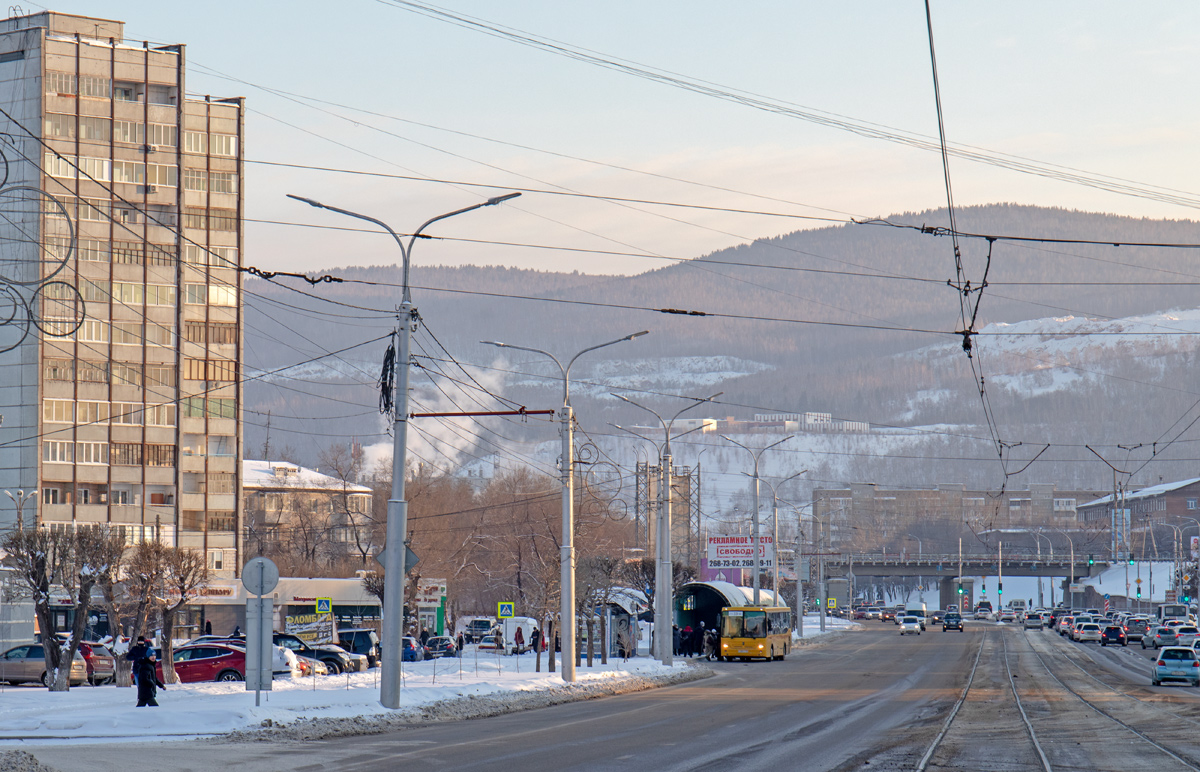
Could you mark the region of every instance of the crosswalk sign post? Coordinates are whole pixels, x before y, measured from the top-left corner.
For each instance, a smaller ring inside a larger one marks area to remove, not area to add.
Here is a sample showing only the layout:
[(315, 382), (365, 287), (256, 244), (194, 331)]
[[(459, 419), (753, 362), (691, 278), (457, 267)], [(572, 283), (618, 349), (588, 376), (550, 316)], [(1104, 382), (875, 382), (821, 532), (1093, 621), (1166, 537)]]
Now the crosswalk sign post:
[(512, 602), (499, 602), (498, 605), (497, 617), (503, 619), (512, 618), (516, 615), (514, 610), (515, 604)]
[(332, 614), (332, 598), (315, 598), (315, 610), (316, 614)]

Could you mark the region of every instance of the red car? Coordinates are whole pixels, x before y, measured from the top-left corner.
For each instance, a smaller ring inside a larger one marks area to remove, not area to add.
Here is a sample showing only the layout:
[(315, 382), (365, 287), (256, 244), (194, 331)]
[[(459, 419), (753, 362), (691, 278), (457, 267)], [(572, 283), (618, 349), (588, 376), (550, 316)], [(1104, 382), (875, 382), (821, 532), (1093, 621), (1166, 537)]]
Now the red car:
[[(213, 681), (243, 681), (245, 677), (245, 649), (230, 645), (211, 643), (185, 646), (173, 651), (174, 670), (182, 683)], [(162, 677), (162, 662), (157, 662), (156, 666), (160, 680)]]

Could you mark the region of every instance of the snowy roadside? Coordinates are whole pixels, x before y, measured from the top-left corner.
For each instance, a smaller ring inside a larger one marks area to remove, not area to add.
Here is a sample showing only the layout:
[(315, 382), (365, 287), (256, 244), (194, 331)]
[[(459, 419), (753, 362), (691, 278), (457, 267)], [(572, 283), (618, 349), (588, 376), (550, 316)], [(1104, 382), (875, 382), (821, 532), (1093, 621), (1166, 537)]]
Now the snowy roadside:
[(257, 731), (267, 726), (274, 735), (292, 727), (304, 737), (384, 731), (386, 724), (473, 717), (704, 678), (710, 671), (681, 661), (668, 668), (646, 657), (577, 669), (577, 683), (567, 685), (558, 674), (534, 673), (534, 655), (499, 657), (483, 652), (477, 657), (470, 647), (463, 658), (405, 663), (400, 711), (390, 711), (379, 704), (378, 670), (341, 676), (276, 680), (272, 691), (263, 693), (260, 707), (254, 707), (254, 695), (241, 683), (203, 683), (172, 685), (158, 693), (159, 708), (135, 708), (136, 690), (112, 686), (76, 687), (65, 693), (51, 693), (40, 687), (0, 687), (0, 750), (33, 744), (138, 740), (174, 740)]

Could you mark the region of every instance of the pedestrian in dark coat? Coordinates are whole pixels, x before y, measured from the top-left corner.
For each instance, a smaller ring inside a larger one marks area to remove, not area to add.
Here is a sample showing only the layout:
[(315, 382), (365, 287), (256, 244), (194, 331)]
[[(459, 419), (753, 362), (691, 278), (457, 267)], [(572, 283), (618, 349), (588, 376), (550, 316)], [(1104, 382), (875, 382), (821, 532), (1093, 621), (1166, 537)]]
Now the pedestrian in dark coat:
[(464, 635), (462, 631), (459, 631), (457, 635), (456, 644), (457, 651), (459, 656), (461, 656), (464, 647), (465, 641)]
[(674, 656), (678, 656), (680, 653), (682, 641), (682, 635), (680, 630), (677, 625), (672, 625), (672, 636), (673, 652)]
[(156, 660), (153, 651), (136, 663), (138, 700), (137, 707), (150, 706), (158, 706), (156, 699), (156, 687), (166, 688), (158, 677), (156, 669)]
[(132, 662), (131, 671), (131, 675), (135, 685), (138, 680), (138, 664), (146, 657), (150, 650), (149, 646), (144, 636), (139, 636), (135, 645), (130, 648), (125, 656), (126, 660)]
[(426, 645), (430, 637), (430, 634), (427, 628), (422, 628), (420, 632), (419, 639), (422, 646)]

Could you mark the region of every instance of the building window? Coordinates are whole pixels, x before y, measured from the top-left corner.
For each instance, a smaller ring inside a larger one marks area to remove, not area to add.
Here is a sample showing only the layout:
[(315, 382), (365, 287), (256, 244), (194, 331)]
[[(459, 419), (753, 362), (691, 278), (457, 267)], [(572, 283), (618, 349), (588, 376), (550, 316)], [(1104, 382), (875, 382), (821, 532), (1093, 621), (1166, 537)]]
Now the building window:
[(51, 113), (47, 113), (45, 117), (44, 126), (44, 132), (47, 137), (74, 138), (75, 134), (75, 117), (71, 115)]
[(205, 305), (207, 298), (207, 291), (205, 285), (197, 284), (185, 284), (185, 303), (195, 305)]
[(177, 147), (178, 143), (178, 130), (175, 125), (165, 124), (152, 124), (148, 125), (148, 143), (153, 146), (160, 146)]
[(76, 335), (77, 340), (81, 342), (92, 342), (105, 343), (109, 341), (109, 327), (107, 323), (99, 320), (85, 319), (82, 325), (79, 326)]
[(110, 377), (107, 363), (83, 360), (79, 360), (75, 365), (79, 382), (106, 383), (110, 382)]
[[(128, 505), (130, 502), (130, 491), (127, 489), (115, 489), (110, 492), (110, 503), (116, 505)], [(119, 463), (115, 461), (112, 463)]]
[(74, 410), (75, 402), (68, 400), (58, 400), (48, 399), (43, 401), (43, 422), (66, 423), (74, 423)]
[(50, 359), (45, 359), (43, 366), (43, 377), (45, 380), (66, 381), (74, 381), (74, 368), (72, 360)]
[(138, 386), (142, 386), (142, 373), (140, 365), (134, 364), (114, 362), (112, 366), (113, 380), (114, 384)]
[(232, 457), (234, 454), (234, 437), (221, 435), (208, 435), (207, 440), (207, 455), (217, 457)]
[(140, 84), (131, 82), (115, 82), (112, 88), (112, 98), (117, 101), (132, 102), (141, 102)]
[(172, 367), (145, 365), (145, 378), (147, 386), (153, 385), (174, 388), (176, 385), (176, 370)]
[(77, 90), (76, 78), (74, 74), (62, 72), (46, 71), (44, 79), (45, 91), (50, 94), (67, 95), (75, 95)]
[(184, 361), (184, 378), (192, 380), (217, 381), (236, 381), (235, 363), (231, 360), (210, 359), (212, 360), (188, 359)]
[(237, 175), (232, 172), (211, 172), (209, 175), (209, 189), (215, 193), (220, 193), (237, 194)]
[(216, 531), (223, 531), (232, 532), (234, 529), (234, 513), (227, 511), (209, 511), (207, 517), (207, 530), (211, 532)]
[(108, 402), (88, 401), (77, 401), (76, 406), (76, 424), (81, 425), (91, 425), (108, 423), (110, 419), (110, 406)]
[(60, 500), (60, 489), (56, 488), (43, 488), (42, 495), (42, 503), (51, 505), (58, 504)]
[(176, 406), (173, 404), (160, 404), (158, 405), (147, 405), (145, 408), (145, 419), (147, 425), (162, 426), (176, 426)]
[(222, 570), (223, 564), (223, 550), (208, 550), (208, 566), (209, 570), (216, 571)]
[(135, 184), (145, 184), (145, 165), (139, 162), (127, 161), (114, 161), (112, 164), (112, 181), (115, 182)]
[(143, 415), (142, 417), (143, 405), (136, 403), (113, 402), (112, 405), (112, 414), (111, 421), (113, 424), (128, 425), (143, 425)]
[(175, 445), (155, 444), (145, 445), (145, 462), (147, 466), (162, 467), (175, 467), (176, 449)]
[(237, 137), (233, 135), (209, 134), (208, 138), (211, 155), (215, 155), (231, 157), (236, 157), (237, 153)]
[(112, 443), (110, 447), (110, 463), (114, 465), (142, 466), (142, 445), (134, 443)]
[(148, 84), (146, 93), (149, 104), (167, 105), (171, 105), (175, 104), (175, 94), (176, 90), (174, 86), (159, 84)]
[(202, 169), (185, 168), (183, 176), (185, 190), (200, 191), (208, 191), (208, 175), (206, 171)]
[(178, 183), (178, 168), (172, 165), (154, 164), (147, 164), (146, 179), (146, 184), (168, 187), (176, 187)]
[(111, 122), (107, 118), (83, 116), (79, 118), (79, 139), (84, 140), (90, 140), (109, 143), (111, 135)]
[(93, 464), (100, 465), (108, 463), (108, 444), (100, 442), (80, 442), (76, 444), (76, 462), (82, 464)]
[(200, 511), (186, 511), (181, 512), (180, 523), (181, 530), (197, 531), (202, 530), (203, 525), (204, 513)]
[(1187, 509), (1190, 510), (1195, 510), (1197, 507), (1197, 499), (1193, 498), (1189, 498), (1186, 503)]
[(200, 132), (185, 131), (184, 136), (184, 151), (190, 153), (203, 154), (207, 152), (207, 134)]
[(117, 142), (133, 144), (144, 144), (144, 125), (139, 122), (120, 120), (113, 121), (113, 139)]
[(43, 441), (43, 462), (56, 463), (74, 463), (74, 443), (65, 441)]
[(208, 473), (207, 485), (209, 494), (230, 494), (235, 493), (236, 484), (235, 481), (235, 475), (231, 473)]

